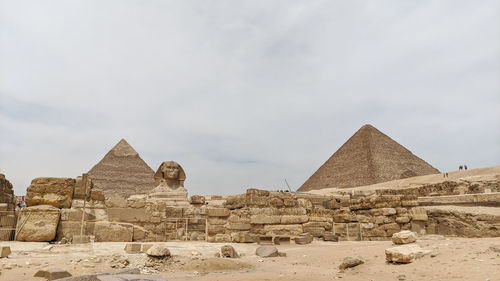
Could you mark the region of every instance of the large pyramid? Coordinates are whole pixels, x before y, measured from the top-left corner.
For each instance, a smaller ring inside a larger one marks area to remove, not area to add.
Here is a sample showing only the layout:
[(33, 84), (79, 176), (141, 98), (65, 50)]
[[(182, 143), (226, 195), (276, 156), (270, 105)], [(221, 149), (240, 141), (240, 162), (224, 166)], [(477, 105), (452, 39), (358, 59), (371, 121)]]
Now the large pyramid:
[(439, 171), (381, 132), (371, 125), (364, 125), (313, 174), (298, 190), (303, 192), (307, 191), (333, 187), (342, 188), (361, 186), (416, 176), (439, 173)]
[(125, 139), (122, 139), (105, 155), (103, 159), (92, 168), (88, 173), (96, 188), (104, 191), (105, 195), (118, 195), (124, 197), (136, 194), (144, 194), (151, 190), (155, 187), (154, 176), (154, 171), (144, 162), (136, 151), (129, 145)]

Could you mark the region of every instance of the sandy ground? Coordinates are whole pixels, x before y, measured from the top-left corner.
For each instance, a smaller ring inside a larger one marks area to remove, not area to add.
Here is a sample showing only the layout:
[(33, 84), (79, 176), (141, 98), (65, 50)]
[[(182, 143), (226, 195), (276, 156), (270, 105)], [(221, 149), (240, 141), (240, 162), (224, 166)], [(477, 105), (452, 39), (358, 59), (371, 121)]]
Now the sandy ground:
[[(385, 262), (385, 249), (394, 245), (389, 241), (360, 241), (330, 242), (316, 241), (308, 245), (281, 245), (277, 246), (280, 251), (286, 253), (287, 257), (263, 258), (254, 255), (257, 244), (231, 244), (243, 256), (238, 259), (230, 259), (216, 258), (215, 255), (223, 244), (199, 242), (166, 242), (173, 256), (165, 271), (157, 272), (168, 280), (232, 280), (334, 280), (338, 279), (349, 280), (500, 280), (500, 238), (482, 238), (478, 239), (458, 238), (448, 238), (430, 235), (421, 237), (417, 242), (420, 246), (433, 252), (433, 258), (429, 255), (408, 264), (393, 264)], [(114, 271), (111, 267), (113, 255), (127, 258), (130, 262), (127, 268), (136, 267), (143, 268), (143, 272), (156, 273), (144, 267), (146, 254), (127, 254), (123, 249), (126, 243), (118, 242), (110, 242), (76, 245), (54, 245), (46, 243), (14, 242), (4, 242), (0, 244), (10, 246), (13, 252), (8, 258), (0, 259), (1, 274), (0, 280), (44, 280), (33, 276), (36, 271), (43, 268), (54, 267), (66, 269), (75, 276), (85, 274)], [(337, 268), (344, 258), (350, 256), (365, 259), (365, 264), (341, 272)]]
[(352, 188), (341, 189), (335, 188), (329, 188), (318, 190), (313, 190), (309, 191), (307, 193), (325, 195), (334, 194), (340, 191), (346, 191), (355, 190), (366, 191), (380, 189), (393, 189), (415, 187), (425, 184), (433, 184), (445, 181), (459, 181), (464, 180), (472, 182), (477, 181), (490, 181), (500, 179), (500, 166), (493, 166), (495, 167), (482, 168), (464, 171), (458, 171), (448, 172), (448, 178), (444, 178), (442, 174), (436, 174), (409, 178), (405, 179), (386, 182), (371, 185)]

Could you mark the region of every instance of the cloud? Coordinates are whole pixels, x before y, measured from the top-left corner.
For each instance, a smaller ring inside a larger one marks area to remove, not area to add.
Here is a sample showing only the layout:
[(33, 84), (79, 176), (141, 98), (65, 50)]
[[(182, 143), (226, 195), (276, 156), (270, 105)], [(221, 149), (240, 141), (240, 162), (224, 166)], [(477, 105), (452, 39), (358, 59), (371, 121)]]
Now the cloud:
[(400, 2), (256, 1), (241, 3), (226, 1), (203, 3), (196, 1), (3, 1), (0, 16), (0, 168), (14, 184), (16, 193), (22, 194), (32, 178), (40, 176), (62, 176), (75, 177), (91, 168), (122, 138), (126, 139), (154, 170), (164, 160), (177, 160), (187, 171), (187, 186), (191, 194), (242, 193), (247, 187), (284, 188), (284, 177), (296, 189), (363, 124), (370, 123), (440, 170), (451, 170), (465, 161), (471, 168), (497, 165), (500, 158), (500, 95), (500, 22), (498, 1), (471, 2), (439, 1)]

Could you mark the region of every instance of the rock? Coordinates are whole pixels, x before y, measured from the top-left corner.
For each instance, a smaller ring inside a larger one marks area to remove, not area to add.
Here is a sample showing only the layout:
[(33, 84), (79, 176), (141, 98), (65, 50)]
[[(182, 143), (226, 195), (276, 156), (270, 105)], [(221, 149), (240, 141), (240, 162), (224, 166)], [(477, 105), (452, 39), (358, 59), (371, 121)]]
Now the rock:
[(426, 211), (424, 208), (420, 207), (414, 207), (416, 208), (411, 208), (408, 212), (408, 214), (412, 221), (426, 221), (428, 220), (428, 216)]
[(229, 209), (225, 208), (208, 208), (207, 211), (207, 216), (212, 217), (226, 217), (230, 215)]
[(300, 223), (304, 223), (308, 222), (309, 218), (309, 216), (305, 215), (285, 215), (281, 216), (281, 224), (291, 224)]
[(8, 256), (11, 252), (11, 250), (9, 246), (1, 246), (0, 249), (0, 258), (8, 257)]
[(395, 244), (406, 244), (415, 242), (417, 238), (417, 234), (408, 230), (404, 230), (397, 233), (394, 233), (392, 236), (392, 242)]
[(168, 257), (170, 256), (170, 252), (166, 245), (162, 244), (156, 244), (146, 251), (147, 255), (153, 257), (159, 257), (157, 258), (164, 257)]
[(133, 236), (133, 225), (128, 223), (108, 222), (94, 222), (94, 229), (95, 241), (100, 242), (132, 242)]
[(280, 256), (277, 248), (273, 246), (261, 246), (256, 249), (256, 255), (263, 258), (273, 257), (277, 257)]
[(261, 214), (256, 214), (258, 215), (252, 215), (250, 218), (250, 223), (253, 224), (280, 224), (281, 220), (281, 217), (279, 216), (273, 216)]
[(342, 270), (346, 270), (344, 269), (354, 267), (356, 266), (364, 263), (364, 261), (359, 258), (345, 257), (342, 263), (342, 264), (339, 265), (339, 269)]
[(295, 238), (295, 244), (303, 245), (304, 244), (308, 244), (312, 242), (313, 240), (313, 236), (308, 233), (304, 233), (296, 237)]
[(203, 196), (194, 195), (190, 197), (190, 203), (193, 204), (205, 204), (205, 197)]
[(54, 280), (72, 276), (70, 273), (63, 269), (57, 268), (50, 268), (52, 269), (43, 270), (39, 270), (39, 271), (35, 273), (34, 277), (40, 277), (44, 278), (48, 280)]
[(323, 240), (326, 241), (338, 242), (339, 236), (333, 233), (325, 233), (323, 236)]
[(125, 252), (130, 253), (136, 253), (141, 251), (142, 247), (142, 245), (137, 243), (127, 243), (124, 248)]
[(497, 253), (500, 253), (500, 245), (492, 245), (494, 246), (490, 246), (489, 249), (490, 250)]
[(37, 178), (32, 180), (31, 185), (28, 187), (25, 199), (28, 206), (43, 205), (50, 205), (59, 208), (70, 208), (73, 196), (73, 192), (75, 185), (75, 180), (71, 178)]
[(415, 244), (408, 244), (405, 245), (389, 248), (385, 250), (386, 258), (387, 261), (399, 263), (409, 263), (413, 262), (417, 258), (419, 258), (430, 253), (431, 251), (423, 249), (419, 246)]
[(237, 252), (236, 251), (233, 246), (229, 245), (225, 245), (221, 247), (221, 256), (227, 258), (239, 258), (239, 256)]
[(60, 217), (60, 209), (47, 205), (31, 206), (20, 213), (16, 228), (18, 232), (16, 238), (17, 241), (37, 242), (46, 242), (54, 240), (56, 236), (56, 232)]

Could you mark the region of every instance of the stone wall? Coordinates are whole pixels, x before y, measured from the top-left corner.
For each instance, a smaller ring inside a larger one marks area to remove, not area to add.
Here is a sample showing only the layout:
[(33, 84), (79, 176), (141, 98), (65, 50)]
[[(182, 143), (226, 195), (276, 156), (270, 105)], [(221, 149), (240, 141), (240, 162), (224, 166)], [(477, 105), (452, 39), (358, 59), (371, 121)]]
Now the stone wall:
[(13, 232), (13, 228), (15, 228), (16, 219), (14, 209), (15, 211), (15, 199), (13, 191), (13, 187), (11, 183), (7, 180), (3, 174), (0, 174), (0, 241), (4, 241), (9, 240), (12, 236)]
[[(157, 241), (180, 240), (205, 240), (213, 242), (256, 242), (260, 236), (288, 236), (292, 238), (306, 232), (316, 237), (321, 237), (328, 233), (338, 234), (340, 240), (387, 240), (396, 232), (409, 229), (420, 234), (431, 233), (465, 236), (500, 236), (499, 217), (472, 216), (465, 214), (457, 215), (453, 212), (437, 211), (420, 206), (419, 201), (424, 202), (419, 195), (440, 192), (444, 194), (454, 194), (458, 185), (451, 184), (433, 185), (422, 188), (392, 191), (376, 191), (365, 194), (344, 194), (325, 196), (302, 193), (275, 192), (248, 188), (247, 193), (228, 196), (191, 196), (189, 203), (172, 206), (164, 200), (143, 195), (133, 195), (126, 199), (121, 197), (105, 197), (99, 190), (95, 190), (89, 177), (84, 175), (74, 180), (70, 179), (36, 179), (28, 191), (41, 199), (35, 202), (53, 206), (59, 213), (55, 240), (71, 240), (74, 235), (79, 235), (82, 228), (82, 216), (84, 234), (92, 236), (94, 241)], [(471, 203), (475, 203), (479, 200), (498, 203), (499, 198), (496, 193), (465, 195)], [(24, 239), (24, 241), (35, 241), (33, 236)], [(432, 197), (445, 200), (446, 196)], [(47, 196), (54, 193), (59, 196)], [(83, 216), (83, 207), (85, 203), (85, 212)], [(69, 207), (66, 201), (70, 198)]]

